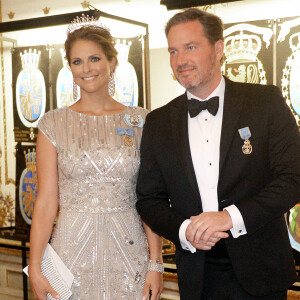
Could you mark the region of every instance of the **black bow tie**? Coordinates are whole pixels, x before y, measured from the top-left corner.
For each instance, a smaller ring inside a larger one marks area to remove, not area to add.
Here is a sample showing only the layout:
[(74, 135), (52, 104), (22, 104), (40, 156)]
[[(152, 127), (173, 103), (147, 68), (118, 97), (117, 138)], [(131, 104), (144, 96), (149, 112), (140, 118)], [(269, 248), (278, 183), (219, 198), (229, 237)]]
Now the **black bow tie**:
[(219, 106), (219, 98), (220, 97), (216, 96), (205, 101), (201, 101), (196, 99), (191, 98), (193, 99), (188, 100), (188, 111), (190, 115), (191, 118), (193, 118), (197, 116), (202, 110), (206, 110), (207, 109), (209, 113), (210, 113), (214, 116), (217, 114)]

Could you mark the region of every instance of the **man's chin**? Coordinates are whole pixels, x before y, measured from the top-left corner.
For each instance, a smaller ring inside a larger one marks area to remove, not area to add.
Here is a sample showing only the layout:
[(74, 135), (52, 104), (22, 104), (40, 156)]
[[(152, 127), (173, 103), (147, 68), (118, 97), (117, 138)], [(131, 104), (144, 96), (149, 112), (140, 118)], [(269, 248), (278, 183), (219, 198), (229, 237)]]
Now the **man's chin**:
[(195, 86), (195, 85), (189, 82), (181, 81), (178, 80), (178, 81), (184, 88), (188, 90), (194, 88)]
[(189, 83), (190, 84), (183, 84), (185, 85), (182, 84), (183, 87), (187, 90), (191, 92), (196, 89), (197, 89), (198, 85)]

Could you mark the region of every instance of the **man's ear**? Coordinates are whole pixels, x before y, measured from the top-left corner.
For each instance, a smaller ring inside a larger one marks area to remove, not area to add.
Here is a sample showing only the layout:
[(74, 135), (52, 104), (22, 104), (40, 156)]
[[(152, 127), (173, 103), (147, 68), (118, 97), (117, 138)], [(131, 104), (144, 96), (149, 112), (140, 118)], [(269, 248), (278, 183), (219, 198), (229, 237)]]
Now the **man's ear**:
[(218, 62), (219, 61), (222, 59), (224, 50), (224, 44), (223, 40), (218, 40), (215, 44), (215, 50)]

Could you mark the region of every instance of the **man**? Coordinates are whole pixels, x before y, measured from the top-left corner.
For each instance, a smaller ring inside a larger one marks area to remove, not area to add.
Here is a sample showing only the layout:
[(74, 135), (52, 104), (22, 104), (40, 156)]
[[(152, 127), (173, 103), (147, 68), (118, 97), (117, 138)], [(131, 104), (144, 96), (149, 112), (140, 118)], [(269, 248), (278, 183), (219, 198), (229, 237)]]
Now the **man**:
[(155, 231), (173, 242), (176, 247), (176, 261), (181, 299), (241, 300), (256, 299), (267, 300), (286, 299), (287, 289), (297, 278), (283, 214), (300, 200), (300, 143), (299, 132), (294, 118), (277, 87), (233, 82), (222, 76), (220, 64), (224, 49), (222, 23), (217, 16), (193, 8), (177, 14), (168, 21), (166, 28), (171, 67), (177, 79), (186, 89), (186, 93), (176, 98), (168, 104), (150, 113), (147, 117), (141, 144), (141, 165), (137, 185), (138, 202), (137, 209), (144, 221)]

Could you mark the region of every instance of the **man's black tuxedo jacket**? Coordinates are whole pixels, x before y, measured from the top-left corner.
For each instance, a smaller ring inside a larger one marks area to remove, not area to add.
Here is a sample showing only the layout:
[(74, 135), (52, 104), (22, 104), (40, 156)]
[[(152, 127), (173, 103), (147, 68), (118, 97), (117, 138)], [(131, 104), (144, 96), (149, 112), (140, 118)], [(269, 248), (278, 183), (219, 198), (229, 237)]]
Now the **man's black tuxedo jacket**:
[[(299, 133), (294, 117), (277, 87), (233, 82), (225, 78), (226, 82), (220, 148), (218, 193), (219, 211), (232, 204), (236, 205), (242, 215), (248, 234), (235, 238), (231, 236), (224, 241), (235, 272), (244, 289), (255, 296), (269, 294), (285, 289), (297, 280), (285, 222), (283, 214), (300, 201), (300, 142)], [(176, 259), (180, 286), (187, 281), (191, 282), (191, 286), (200, 284), (200, 273), (196, 279), (193, 271), (198, 265), (201, 274), (203, 265), (204, 251), (197, 251), (194, 255), (182, 249), (179, 240), (179, 228), (183, 221), (202, 212), (201, 201), (192, 161), (188, 137), (188, 118), (186, 93), (176, 98), (166, 105), (148, 114), (144, 128), (141, 146), (141, 163), (137, 186), (138, 201), (136, 206), (143, 220), (157, 233), (172, 241), (176, 246)], [(249, 127), (251, 134), (250, 140), (253, 150), (248, 156), (241, 151), (245, 141), (239, 136), (238, 128)]]

